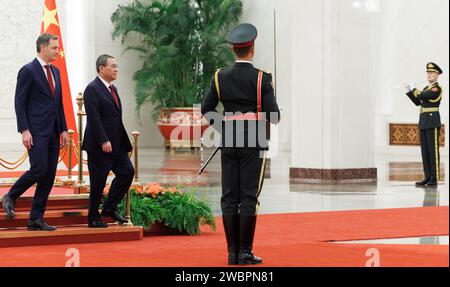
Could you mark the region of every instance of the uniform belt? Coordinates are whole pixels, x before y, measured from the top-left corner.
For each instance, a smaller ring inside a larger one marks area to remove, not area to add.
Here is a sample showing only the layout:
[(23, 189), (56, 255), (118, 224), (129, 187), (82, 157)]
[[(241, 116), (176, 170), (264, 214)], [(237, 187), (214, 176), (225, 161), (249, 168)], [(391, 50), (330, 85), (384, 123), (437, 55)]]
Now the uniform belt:
[(223, 118), (226, 120), (259, 120), (264, 119), (263, 115), (259, 113), (245, 113), (247, 114), (243, 114), (234, 116), (230, 116)]
[(439, 108), (437, 107), (428, 108), (424, 108), (422, 107), (420, 111), (422, 113), (428, 113), (435, 112), (439, 112)]

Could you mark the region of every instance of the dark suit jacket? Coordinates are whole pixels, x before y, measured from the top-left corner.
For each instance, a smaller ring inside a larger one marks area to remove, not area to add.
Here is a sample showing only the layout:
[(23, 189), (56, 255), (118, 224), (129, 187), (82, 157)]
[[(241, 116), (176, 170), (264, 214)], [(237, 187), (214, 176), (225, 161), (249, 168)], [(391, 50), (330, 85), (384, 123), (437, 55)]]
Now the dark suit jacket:
[[(439, 108), (442, 100), (442, 89), (437, 82), (432, 85), (425, 87), (423, 91), (418, 90), (414, 89), (410, 92), (406, 94), (416, 106), (420, 106), (423, 108)], [(419, 125), (419, 129), (423, 130), (428, 129), (441, 128), (441, 121), (440, 114), (437, 110), (437, 112), (428, 112), (420, 114)]]
[[(113, 149), (113, 155), (121, 150), (128, 152), (132, 151), (132, 146), (122, 121), (122, 105), (119, 97), (120, 108), (118, 108), (111, 93), (98, 77), (88, 85), (84, 92), (84, 103), (87, 116), (87, 122), (82, 149), (88, 152), (98, 153), (102, 153), (102, 144), (106, 142), (110, 141)], [(116, 88), (115, 90), (118, 97), (119, 95)]]
[(55, 96), (52, 95), (48, 81), (42, 67), (37, 59), (22, 67), (18, 73), (15, 97), (15, 109), (17, 120), (18, 132), (22, 132), (26, 130), (30, 130), (32, 136), (49, 136), (56, 132), (60, 133), (67, 131), (67, 127), (64, 113), (62, 95), (62, 90), (59, 70), (55, 66), (51, 65), (51, 69), (55, 80)]

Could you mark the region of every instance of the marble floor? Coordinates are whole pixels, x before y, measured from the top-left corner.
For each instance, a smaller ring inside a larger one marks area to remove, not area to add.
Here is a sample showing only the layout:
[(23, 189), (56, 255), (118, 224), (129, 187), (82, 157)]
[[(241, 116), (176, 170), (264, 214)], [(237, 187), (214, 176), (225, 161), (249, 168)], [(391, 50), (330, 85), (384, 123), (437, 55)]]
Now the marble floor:
[[(414, 182), (422, 178), (421, 156), (377, 156), (376, 161), (379, 180), (376, 184), (356, 184), (322, 185), (291, 183), (289, 179), (290, 153), (283, 153), (271, 160), (269, 171), (266, 175), (263, 191), (260, 197), (260, 214), (351, 210), (419, 207), (426, 206), (449, 206), (448, 158), (442, 158), (441, 168), (443, 181), (437, 189), (416, 188)], [(205, 196), (212, 206), (215, 214), (220, 214), (220, 154), (213, 160), (204, 175), (198, 177), (197, 172), (202, 162), (206, 161), (212, 151), (206, 150), (202, 152), (180, 151), (164, 152), (152, 149), (141, 152), (142, 180), (160, 182), (173, 185), (182, 184), (186, 190), (197, 190), (200, 196)], [(448, 245), (448, 236), (440, 237), (385, 239), (366, 241), (343, 242), (343, 243), (398, 244), (441, 244)]]
[[(283, 153), (271, 160), (269, 172), (267, 173), (260, 199), (261, 204), (260, 213), (264, 214), (279, 213), (330, 211), (413, 207), (428, 206), (449, 206), (448, 179), (448, 158), (442, 158), (442, 165), (446, 175), (444, 180), (437, 189), (415, 188), (414, 183), (414, 178), (421, 178), (421, 169), (410, 168), (420, 162), (420, 158), (403, 156), (396, 158), (381, 156), (377, 158), (376, 165), (378, 172), (379, 182), (372, 184), (357, 184), (323, 185), (291, 183), (289, 179), (290, 153)], [(147, 149), (140, 152), (140, 166), (141, 178), (143, 182), (161, 182), (165, 184), (175, 185), (180, 184), (186, 190), (196, 190), (200, 194), (205, 196), (212, 205), (215, 213), (220, 215), (220, 152), (216, 156), (202, 176), (198, 176), (197, 172), (202, 163), (208, 158), (213, 150), (206, 150), (202, 152), (180, 151), (162, 151), (158, 149)], [(405, 181), (403, 174), (410, 174)]]
[[(422, 172), (420, 155), (376, 156), (376, 166), (378, 170), (378, 182), (370, 184), (344, 184), (336, 185), (326, 184), (322, 185), (293, 183), (289, 181), (290, 153), (284, 152), (271, 160), (260, 198), (260, 214), (311, 212), (415, 207), (430, 206), (449, 206), (449, 185), (448, 181), (449, 161), (448, 157), (442, 157), (442, 176), (444, 180), (437, 189), (416, 188), (413, 181), (420, 179)], [(195, 190), (198, 196), (204, 196), (211, 206), (215, 215), (220, 215), (221, 178), (220, 174), (220, 152), (214, 158), (203, 175), (199, 176), (198, 171), (202, 163), (206, 161), (213, 150), (179, 150), (173, 151), (156, 148), (154, 149), (140, 149), (139, 154), (139, 172), (142, 183), (153, 182), (158, 182), (169, 185), (178, 186), (187, 191)], [(448, 237), (437, 240), (423, 239), (411, 239), (381, 240), (382, 243), (396, 243), (407, 242), (417, 244), (430, 244), (430, 242), (439, 242), (439, 244), (448, 244)], [(11, 153), (7, 158), (14, 158), (15, 154)]]

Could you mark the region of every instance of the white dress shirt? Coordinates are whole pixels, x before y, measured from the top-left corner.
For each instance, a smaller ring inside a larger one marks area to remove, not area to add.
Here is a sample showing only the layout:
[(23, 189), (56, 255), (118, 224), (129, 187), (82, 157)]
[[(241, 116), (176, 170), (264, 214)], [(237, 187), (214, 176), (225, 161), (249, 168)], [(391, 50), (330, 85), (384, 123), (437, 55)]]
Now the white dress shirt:
[(110, 89), (110, 88), (112, 85), (112, 83), (109, 83), (101, 77), (99, 75), (98, 77), (107, 88), (109, 91)]
[(253, 65), (252, 61), (240, 60), (236, 60), (236, 63), (245, 63), (252, 64)]

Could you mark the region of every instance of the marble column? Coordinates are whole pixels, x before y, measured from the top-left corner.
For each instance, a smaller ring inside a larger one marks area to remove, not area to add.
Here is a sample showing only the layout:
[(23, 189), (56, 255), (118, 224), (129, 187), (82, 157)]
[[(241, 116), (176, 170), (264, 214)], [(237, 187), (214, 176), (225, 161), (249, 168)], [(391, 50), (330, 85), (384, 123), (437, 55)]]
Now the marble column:
[(295, 181), (315, 183), (329, 182), (372, 182), (377, 180), (377, 170), (374, 163), (374, 105), (370, 92), (371, 48), (370, 34), (371, 14), (366, 10), (355, 6), (355, 1), (347, 0), (303, 0), (293, 6), (293, 28), (292, 39), (293, 43), (292, 58), (293, 67), (291, 76), (292, 106), (292, 125), (291, 129), (292, 139), (292, 156), (290, 174), (291, 180)]

